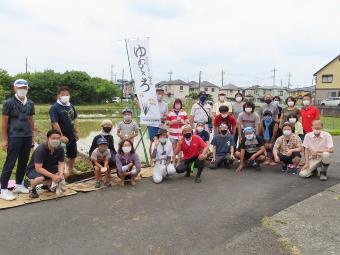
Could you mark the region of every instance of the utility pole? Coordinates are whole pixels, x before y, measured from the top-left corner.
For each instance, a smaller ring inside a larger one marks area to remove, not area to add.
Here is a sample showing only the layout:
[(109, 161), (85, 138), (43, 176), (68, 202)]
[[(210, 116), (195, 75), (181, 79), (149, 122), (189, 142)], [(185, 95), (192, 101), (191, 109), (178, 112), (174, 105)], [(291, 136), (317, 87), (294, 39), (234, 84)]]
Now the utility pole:
[(124, 67), (122, 70), (122, 76), (121, 80), (122, 92), (123, 97), (125, 97), (124, 90)]
[(278, 70), (274, 67), (273, 71), (272, 69), (273, 73), (273, 86), (275, 86), (276, 73)]
[(224, 85), (224, 77), (225, 71), (224, 73), (223, 68), (221, 74), (222, 88)]
[(283, 88), (283, 83), (281, 78), (281, 88)]
[(199, 71), (199, 76), (198, 89), (198, 94), (200, 92), (201, 82), (201, 77), (202, 71)]
[(25, 67), (25, 73), (28, 73), (28, 61), (26, 56)]
[(114, 66), (115, 65), (111, 64), (111, 73), (110, 71), (111, 77), (111, 81), (113, 84), (113, 70)]
[(289, 90), (291, 83), (290, 85), (291, 76), (292, 76), (290, 72), (289, 71), (288, 78), (288, 88)]
[(169, 76), (169, 81), (171, 81), (172, 80), (172, 76), (173, 72), (171, 71), (168, 72)]

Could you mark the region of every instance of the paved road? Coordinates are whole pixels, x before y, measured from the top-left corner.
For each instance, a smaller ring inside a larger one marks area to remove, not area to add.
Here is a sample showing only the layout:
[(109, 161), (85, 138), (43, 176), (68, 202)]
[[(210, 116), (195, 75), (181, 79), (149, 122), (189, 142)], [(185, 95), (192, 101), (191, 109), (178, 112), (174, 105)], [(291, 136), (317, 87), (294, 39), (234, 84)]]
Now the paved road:
[[(203, 183), (195, 184), (192, 178), (176, 176), (159, 185), (153, 184), (150, 179), (144, 179), (135, 187), (106, 189), (101, 191), (78, 195), (56, 201), (48, 201), (8, 210), (0, 210), (0, 254), (51, 254), (97, 254), (221, 254), (247, 254), (241, 252), (244, 244), (238, 240), (240, 236), (246, 236), (250, 234), (262, 236), (261, 242), (254, 243), (253, 251), (264, 249), (262, 245), (268, 245), (268, 254), (280, 254), (274, 239), (257, 229), (263, 216), (270, 216), (335, 184), (340, 182), (340, 172), (335, 170), (340, 166), (337, 162), (330, 170), (328, 182), (320, 182), (317, 178), (304, 180), (292, 175), (281, 173), (279, 169), (263, 169), (262, 173), (246, 169), (241, 175), (226, 169), (206, 170), (203, 174)], [(233, 253), (226, 248), (233, 246)], [(336, 144), (340, 144), (339, 138)]]

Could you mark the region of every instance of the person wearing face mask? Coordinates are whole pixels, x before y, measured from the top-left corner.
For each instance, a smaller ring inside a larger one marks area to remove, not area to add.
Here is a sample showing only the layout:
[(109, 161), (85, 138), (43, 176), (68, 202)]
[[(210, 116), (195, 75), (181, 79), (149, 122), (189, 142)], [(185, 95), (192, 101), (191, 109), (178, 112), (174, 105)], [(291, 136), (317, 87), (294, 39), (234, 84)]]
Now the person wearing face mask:
[(221, 124), (225, 124), (227, 126), (230, 133), (233, 137), (235, 135), (236, 125), (237, 124), (236, 121), (235, 117), (229, 112), (229, 110), (228, 106), (224, 106), (224, 105), (219, 107), (219, 112), (220, 112), (214, 119), (214, 128), (215, 134), (218, 134), (218, 128), (219, 128)]
[(272, 113), (269, 111), (265, 111), (263, 115), (262, 122), (260, 130), (260, 135), (263, 139), (265, 143), (266, 153), (267, 159), (264, 164), (267, 165), (276, 165), (273, 158), (272, 151), (275, 140), (277, 137), (278, 127), (278, 123), (274, 121), (272, 117)]
[(70, 102), (70, 90), (68, 86), (64, 86), (57, 89), (57, 101), (51, 107), (49, 113), (51, 121), (52, 128), (58, 131), (62, 134), (62, 142), (66, 144), (66, 155), (68, 159), (67, 170), (70, 174), (80, 174), (82, 173), (74, 168), (75, 160), (77, 156), (77, 142), (79, 139), (78, 130), (78, 126), (76, 121), (77, 117), (77, 113), (75, 108)]
[(282, 113), (283, 108), (280, 106), (281, 98), (278, 96), (274, 96), (273, 99), (273, 104), (277, 105), (279, 112), (278, 116), (278, 120), (280, 120)]
[(279, 113), (280, 115), (279, 109), (277, 104), (273, 102), (273, 98), (272, 96), (268, 94), (269, 95), (265, 95), (264, 100), (265, 103), (260, 107), (259, 111), (259, 115), (262, 119), (264, 111), (270, 111), (272, 112), (272, 116), (275, 121), (278, 122), (279, 120), (278, 115), (279, 117)]
[(188, 121), (188, 117), (187, 113), (183, 110), (181, 98), (180, 100), (179, 98), (174, 101), (173, 108), (168, 114), (167, 119), (167, 123), (169, 127), (169, 133), (170, 133), (169, 137), (171, 142), (173, 146), (173, 151), (177, 146), (177, 144), (182, 135), (181, 130), (182, 132), (182, 128), (187, 121)]
[(286, 99), (285, 103), (286, 102), (287, 107), (285, 107), (282, 111), (281, 117), (280, 120), (280, 126), (281, 130), (284, 122), (285, 123), (287, 121), (288, 115), (293, 114), (298, 116), (299, 119), (300, 115), (300, 111), (296, 106), (296, 100), (294, 97), (290, 96)]
[(219, 109), (221, 105), (222, 106), (227, 106), (229, 110), (228, 110), (231, 114), (232, 112), (232, 104), (226, 100), (225, 96), (226, 96), (225, 92), (221, 91), (220, 91), (218, 95), (218, 99), (220, 99), (215, 103), (214, 104), (212, 109), (212, 113), (214, 117), (220, 113)]
[(130, 140), (133, 142), (134, 142), (134, 138), (138, 136), (138, 127), (137, 123), (133, 120), (132, 119), (132, 110), (128, 108), (125, 108), (122, 113), (123, 113), (123, 121), (119, 122), (117, 128), (117, 135), (120, 139), (119, 143), (120, 142), (124, 140)]
[(287, 116), (286, 122), (289, 122), (294, 128), (294, 133), (300, 137), (302, 140), (303, 138), (303, 128), (301, 122), (299, 120), (298, 115), (292, 113)]
[(138, 174), (141, 170), (141, 163), (138, 155), (135, 151), (133, 144), (130, 140), (123, 140), (119, 145), (118, 153), (116, 154), (116, 158), (117, 176), (121, 179), (120, 182), (120, 186), (123, 187), (125, 186), (125, 181), (127, 180), (131, 180), (131, 185), (134, 186), (137, 184), (136, 180), (135, 180)]
[(255, 129), (252, 127), (247, 127), (243, 130), (244, 136), (244, 140), (243, 138), (240, 144), (239, 149), (239, 150), (235, 152), (235, 157), (239, 159), (240, 163), (237, 169), (235, 170), (238, 172), (242, 171), (245, 165), (246, 161), (248, 166), (253, 168), (258, 171), (262, 170), (261, 169), (260, 164), (266, 160), (265, 151), (266, 150), (264, 144), (263, 139), (255, 134)]
[(151, 156), (152, 162), (151, 160), (151, 165), (153, 168), (153, 179), (154, 183), (161, 183), (165, 177), (173, 175), (176, 171), (176, 170), (173, 164), (174, 161), (173, 156), (173, 148), (171, 143), (168, 139), (168, 134), (167, 130), (161, 129), (154, 139), (152, 152)]
[(255, 107), (254, 103), (250, 102), (246, 102), (243, 106), (243, 112), (239, 114), (237, 121), (237, 124), (238, 136), (240, 140), (239, 143), (244, 139), (243, 134), (244, 134), (243, 130), (248, 127), (252, 127), (256, 132), (257, 136), (259, 134), (260, 126), (260, 119), (259, 115), (255, 112), (254, 113)]
[(183, 154), (183, 158), (182, 156), (183, 161), (177, 165), (176, 170), (177, 173), (182, 173), (186, 172), (186, 177), (190, 177), (191, 167), (193, 163), (197, 166), (197, 173), (195, 179), (196, 184), (201, 182), (201, 176), (204, 166), (204, 162), (208, 152), (209, 146), (197, 135), (192, 135), (192, 127), (189, 125), (184, 125), (182, 133), (183, 133), (183, 137), (179, 143), (175, 151), (174, 150), (174, 155), (178, 155), (181, 151)]
[(42, 184), (48, 186), (51, 192), (53, 190), (52, 187), (58, 186), (57, 193), (65, 191), (65, 185), (66, 185), (64, 180), (68, 177), (68, 173), (65, 172), (65, 168), (64, 157), (65, 157), (64, 150), (61, 145), (61, 133), (56, 130), (52, 129), (47, 132), (47, 139), (45, 143), (38, 145), (38, 146), (33, 153), (31, 160), (27, 168), (27, 176), (30, 180), (29, 195), (30, 198), (38, 198), (39, 196), (36, 190), (36, 185)]
[[(244, 104), (243, 97), (242, 93), (239, 93), (239, 92), (235, 94), (235, 101), (232, 105), (233, 109), (233, 113), (235, 117), (236, 121), (237, 120), (240, 113), (243, 112), (243, 106)], [(235, 145), (237, 144), (238, 140), (238, 129), (236, 124), (236, 126), (234, 138)]]
[(303, 97), (303, 106), (301, 110), (301, 114), (302, 124), (304, 132), (304, 134), (306, 134), (313, 131), (312, 128), (312, 122), (315, 120), (319, 120), (320, 118), (320, 113), (319, 109), (315, 106), (312, 105), (312, 98), (310, 94), (308, 94)]
[(205, 123), (203, 122), (198, 122), (196, 126), (195, 133), (197, 135), (201, 138), (204, 142), (209, 143), (210, 137), (210, 136), (209, 132), (205, 130)]
[(307, 134), (303, 142), (303, 146), (305, 149), (305, 163), (301, 170), (299, 174), (301, 178), (307, 178), (311, 176), (320, 168), (320, 180), (325, 181), (327, 180), (327, 170), (332, 161), (331, 156), (334, 151), (334, 148), (332, 136), (327, 132), (323, 131), (323, 123), (319, 120), (313, 120), (312, 127), (313, 131)]
[(235, 158), (234, 155), (234, 141), (233, 137), (230, 133), (226, 124), (222, 123), (219, 127), (219, 134), (215, 135), (213, 138), (211, 143), (213, 147), (213, 155), (212, 159), (210, 163), (210, 169), (215, 169), (219, 167), (222, 163), (226, 168), (230, 168)]
[(198, 122), (202, 122), (205, 123), (205, 127), (204, 127), (206, 131), (212, 131), (210, 126), (212, 123), (212, 110), (210, 104), (207, 103), (207, 95), (205, 91), (200, 91), (199, 94), (199, 102), (193, 104), (191, 111), (190, 122), (191, 126), (195, 128)]
[(299, 136), (293, 133), (293, 127), (289, 122), (285, 122), (282, 129), (283, 135), (279, 137), (276, 141), (274, 146), (273, 151), (274, 158), (276, 163), (282, 162), (282, 171), (285, 172), (289, 170), (292, 174), (297, 174), (299, 168), (299, 164), (301, 160), (301, 152), (303, 151), (302, 142)]
[(100, 137), (97, 141), (97, 145), (98, 147), (91, 153), (91, 157), (90, 158), (93, 165), (95, 176), (96, 181), (95, 184), (95, 188), (100, 188), (101, 186), (102, 177), (102, 173), (105, 173), (105, 186), (106, 184), (108, 188), (112, 186), (111, 180), (112, 180), (111, 172), (109, 169), (109, 161), (111, 157), (111, 153), (109, 149), (108, 148), (108, 141), (104, 138)]
[(164, 100), (164, 89), (161, 87), (157, 87), (156, 90), (158, 104), (159, 112), (160, 112), (161, 124), (153, 124), (152, 126), (150, 125), (148, 126), (148, 130), (150, 142), (149, 152), (150, 158), (151, 156), (152, 151), (151, 150), (151, 146), (155, 136), (159, 131), (162, 128), (164, 128), (168, 113), (168, 105)]
[(101, 127), (102, 129), (100, 133), (93, 138), (92, 144), (89, 151), (89, 156), (90, 158), (92, 153), (97, 147), (97, 143), (100, 138), (105, 138), (108, 143), (108, 149), (110, 150), (110, 154), (111, 156), (109, 160), (109, 170), (111, 171), (115, 166), (115, 159), (116, 151), (114, 145), (114, 139), (111, 133), (113, 125), (111, 121), (112, 120), (104, 119), (101, 123)]
[[(15, 96), (5, 101), (4, 100), (2, 112), (2, 149), (7, 153), (6, 158), (1, 175), (1, 189), (0, 198), (6, 200), (13, 200), (17, 198), (13, 194), (26, 193), (30, 192), (24, 187), (23, 182), (31, 148), (34, 144), (34, 121), (33, 116), (35, 113), (34, 103), (26, 97), (29, 87), (28, 82), (22, 79), (15, 80), (13, 88), (15, 92)], [(8, 190), (8, 183), (16, 162), (17, 162), (16, 177), (16, 185), (13, 191)]]

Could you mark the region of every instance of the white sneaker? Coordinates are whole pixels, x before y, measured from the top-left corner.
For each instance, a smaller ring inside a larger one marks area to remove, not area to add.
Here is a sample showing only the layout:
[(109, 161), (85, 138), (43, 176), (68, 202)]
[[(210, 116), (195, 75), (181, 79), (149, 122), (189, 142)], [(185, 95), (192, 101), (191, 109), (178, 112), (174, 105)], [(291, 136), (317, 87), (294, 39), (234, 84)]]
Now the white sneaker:
[(1, 189), (1, 191), (0, 198), (4, 200), (11, 201), (16, 199), (16, 198), (10, 190), (6, 189)]
[(59, 184), (53, 181), (52, 182), (50, 188), (49, 188), (51, 192), (55, 192), (57, 188), (58, 185)]
[(28, 194), (29, 192), (29, 191), (25, 186), (16, 184), (16, 185), (13, 191), (14, 194)]

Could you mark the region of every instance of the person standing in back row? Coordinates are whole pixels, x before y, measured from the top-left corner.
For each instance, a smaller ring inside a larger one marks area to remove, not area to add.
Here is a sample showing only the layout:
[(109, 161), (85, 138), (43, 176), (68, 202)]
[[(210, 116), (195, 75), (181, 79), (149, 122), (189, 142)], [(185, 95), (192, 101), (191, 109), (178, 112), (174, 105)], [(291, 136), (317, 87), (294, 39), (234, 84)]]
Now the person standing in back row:
[(219, 114), (220, 114), (219, 108), (222, 106), (227, 106), (229, 110), (229, 113), (232, 113), (232, 104), (226, 100), (225, 96), (226, 96), (225, 92), (221, 91), (220, 91), (218, 95), (218, 99), (220, 99), (215, 103), (214, 103), (212, 111), (214, 117)]
[(191, 125), (195, 130), (198, 123), (204, 123), (204, 129), (207, 131), (212, 131), (212, 110), (210, 104), (207, 103), (207, 95), (205, 91), (200, 91), (199, 94), (199, 102), (193, 104), (191, 111), (190, 122)]
[(303, 129), (305, 134), (309, 133), (313, 131), (312, 126), (313, 121), (315, 120), (319, 120), (320, 118), (320, 113), (319, 109), (315, 106), (312, 105), (312, 98), (310, 94), (308, 94), (303, 97), (303, 106), (301, 110), (300, 110), (302, 122)]
[(63, 135), (61, 139), (66, 145), (66, 155), (68, 159), (68, 166), (67, 171), (65, 168), (65, 174), (78, 174), (82, 173), (74, 168), (75, 160), (77, 156), (77, 142), (79, 138), (76, 122), (77, 114), (74, 106), (70, 102), (70, 89), (66, 86), (64, 86), (57, 89), (57, 100), (51, 107), (49, 113), (51, 121), (52, 128), (58, 131)]
[(35, 112), (34, 104), (31, 100), (27, 99), (27, 93), (29, 88), (27, 80), (19, 79), (14, 82), (14, 86), (15, 96), (5, 101), (3, 105), (2, 116), (2, 149), (8, 153), (6, 157), (1, 176), (1, 191), (0, 198), (10, 201), (16, 198), (11, 191), (8, 190), (8, 183), (17, 159), (18, 159), (16, 174), (16, 186), (13, 192), (16, 194), (23, 193), (27, 194), (29, 193), (28, 189), (23, 186), (23, 182), (31, 148), (34, 143), (34, 123), (33, 116)]
[(280, 113), (277, 103), (275, 103), (273, 102), (273, 98), (272, 96), (268, 94), (269, 95), (265, 95), (264, 100), (265, 104), (262, 105), (259, 111), (259, 115), (262, 120), (263, 115), (265, 111), (270, 111), (272, 114), (272, 118), (277, 122), (279, 121), (279, 117)]

